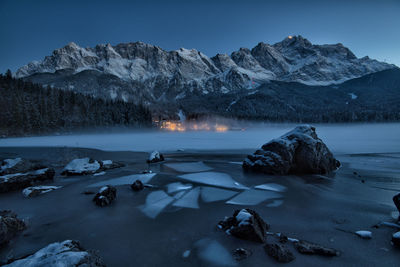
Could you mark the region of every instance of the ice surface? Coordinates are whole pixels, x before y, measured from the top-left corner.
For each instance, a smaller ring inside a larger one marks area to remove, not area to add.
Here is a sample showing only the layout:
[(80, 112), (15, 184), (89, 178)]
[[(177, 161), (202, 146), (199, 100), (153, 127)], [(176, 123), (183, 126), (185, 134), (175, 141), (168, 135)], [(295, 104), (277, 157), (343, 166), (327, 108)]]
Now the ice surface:
[[(244, 131), (229, 131), (222, 133), (189, 131), (185, 132), (135, 131), (128, 133), (70, 135), (11, 138), (0, 138), (0, 146), (4, 147), (41, 146), (52, 147), (57, 146), (80, 147), (100, 149), (111, 151), (126, 150), (150, 152), (159, 149), (163, 151), (174, 151), (178, 148), (184, 149), (207, 150), (238, 149), (248, 149), (255, 150), (270, 140), (280, 136), (292, 129), (297, 124), (260, 124), (248, 128)], [(315, 124), (318, 135), (326, 144), (333, 153), (384, 153), (400, 151), (400, 123), (368, 123), (354, 124), (327, 124), (323, 125)]]
[(156, 191), (149, 193), (146, 199), (145, 205), (139, 207), (142, 212), (147, 216), (151, 218), (156, 218), (163, 209), (171, 203), (174, 199), (175, 198), (171, 197), (163, 191), (159, 190), (160, 191)]
[(174, 195), (173, 196), (174, 199), (179, 199), (184, 195), (186, 194), (186, 191), (181, 191), (179, 192)]
[(89, 163), (90, 159), (88, 158), (81, 158), (79, 159), (75, 159), (73, 160), (65, 166), (64, 170), (68, 171), (72, 173), (76, 173), (78, 174), (86, 171), (87, 172), (93, 172), (97, 171), (100, 167), (100, 166), (99, 162), (95, 160), (93, 163)]
[(130, 175), (112, 179), (107, 180), (89, 185), (87, 186), (90, 187), (97, 187), (101, 186), (110, 185), (116, 186), (121, 185), (132, 184), (134, 181), (139, 180), (144, 184), (149, 182), (156, 174), (154, 173), (150, 173), (146, 174), (138, 174)]
[(185, 174), (177, 177), (185, 180), (202, 184), (210, 185), (228, 188), (239, 189), (248, 189), (247, 187), (233, 180), (228, 174), (216, 172), (201, 172), (199, 173)]
[(275, 183), (266, 183), (268, 184), (264, 184), (255, 186), (256, 189), (260, 189), (273, 191), (280, 192), (284, 192), (288, 189), (286, 187)]
[(0, 167), (2, 171), (7, 169), (10, 168), (11, 168), (18, 164), (22, 159), (20, 158), (17, 158), (13, 159), (5, 159), (4, 162), (5, 163), (2, 167), (1, 165)]
[(225, 200), (233, 196), (239, 192), (223, 189), (212, 187), (208, 187), (204, 186), (202, 187), (201, 188), (201, 197), (204, 202), (213, 202), (218, 201)]
[(93, 176), (101, 176), (107, 173), (103, 171), (98, 173), (93, 174)]
[(248, 190), (244, 191), (230, 200), (226, 202), (227, 204), (244, 205), (257, 205), (267, 200), (271, 199), (282, 198), (282, 195), (276, 192), (271, 191), (257, 190), (249, 189), (251, 190)]
[(30, 267), (53, 266), (77, 266), (80, 261), (89, 254), (84, 251), (73, 251), (74, 247), (71, 240), (65, 240), (67, 241), (53, 243), (41, 249), (32, 255), (22, 259), (13, 262), (4, 266), (13, 267), (25, 267), (32, 266)]
[(227, 266), (235, 266), (238, 264), (234, 260), (230, 252), (218, 242), (214, 240), (206, 238), (200, 240), (195, 243), (195, 247), (197, 248), (199, 258), (205, 261), (210, 265)]
[(188, 163), (167, 163), (163, 165), (166, 166), (179, 172), (197, 172), (208, 171), (214, 169), (201, 162), (192, 162)]
[(167, 191), (169, 194), (180, 191), (185, 190), (191, 189), (193, 186), (190, 184), (184, 184), (180, 182), (175, 182), (167, 185)]
[(179, 207), (199, 209), (198, 200), (200, 193), (200, 187), (196, 187), (187, 193), (182, 197), (175, 202), (174, 201), (173, 206)]
[(278, 207), (282, 205), (283, 204), (283, 200), (273, 200), (273, 201), (265, 206), (270, 207)]
[(242, 162), (229, 162), (230, 164), (241, 165), (244, 163)]

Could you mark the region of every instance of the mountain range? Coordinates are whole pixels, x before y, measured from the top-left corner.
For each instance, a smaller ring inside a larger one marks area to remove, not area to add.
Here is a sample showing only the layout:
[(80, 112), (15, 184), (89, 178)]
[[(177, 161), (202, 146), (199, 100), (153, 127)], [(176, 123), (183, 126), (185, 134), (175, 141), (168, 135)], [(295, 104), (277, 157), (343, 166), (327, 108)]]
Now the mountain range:
[[(230, 55), (218, 54), (210, 58), (195, 49), (188, 50), (183, 48), (173, 51), (166, 51), (156, 46), (140, 42), (119, 44), (115, 46), (109, 44), (96, 46), (92, 48), (83, 48), (74, 43), (70, 43), (64, 47), (53, 51), (52, 55), (46, 57), (41, 61), (32, 62), (18, 69), (15, 76), (28, 81), (103, 98), (135, 103), (143, 103), (157, 114), (174, 114), (179, 109), (184, 109), (186, 113), (203, 112), (237, 114), (242, 112), (238, 108), (241, 104), (244, 112), (248, 112), (249, 102), (254, 107), (265, 104), (265, 94), (263, 93), (263, 102), (257, 98), (262, 91), (279, 97), (285, 107), (287, 100), (307, 92), (314, 92), (317, 96), (323, 92), (324, 96), (329, 95), (340, 87), (345, 97), (339, 102), (346, 106), (348, 96), (355, 93), (342, 89), (347, 81), (388, 70), (399, 70), (395, 65), (377, 61), (368, 57), (358, 58), (347, 48), (341, 44), (316, 45), (301, 36), (289, 36), (282, 41), (272, 45), (261, 42), (251, 49), (241, 48)], [(210, 103), (214, 103), (216, 108), (208, 107)], [(255, 98), (257, 103), (253, 103), (249, 98)], [(290, 94), (285, 93), (289, 89), (294, 91)], [(259, 112), (254, 112), (256, 117), (260, 116)]]

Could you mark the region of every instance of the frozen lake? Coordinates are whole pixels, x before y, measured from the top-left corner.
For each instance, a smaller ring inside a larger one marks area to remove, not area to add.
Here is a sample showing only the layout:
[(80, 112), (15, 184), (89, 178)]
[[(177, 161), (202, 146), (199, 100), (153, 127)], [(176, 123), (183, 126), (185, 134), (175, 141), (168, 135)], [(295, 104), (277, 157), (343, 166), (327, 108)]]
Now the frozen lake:
[[(0, 146), (63, 146), (92, 148), (110, 151), (151, 151), (155, 150), (168, 151), (174, 151), (178, 149), (193, 150), (221, 150), (256, 149), (266, 142), (283, 134), (298, 124), (272, 124), (266, 125), (249, 127), (244, 131), (210, 132), (204, 131), (172, 132), (156, 131), (136, 131), (121, 133), (112, 133), (53, 136), (10, 138), (0, 139)], [(376, 123), (374, 124), (325, 124), (321, 125), (315, 124), (319, 136), (334, 153), (375, 153), (400, 152), (400, 123), (390, 123), (384, 124)]]

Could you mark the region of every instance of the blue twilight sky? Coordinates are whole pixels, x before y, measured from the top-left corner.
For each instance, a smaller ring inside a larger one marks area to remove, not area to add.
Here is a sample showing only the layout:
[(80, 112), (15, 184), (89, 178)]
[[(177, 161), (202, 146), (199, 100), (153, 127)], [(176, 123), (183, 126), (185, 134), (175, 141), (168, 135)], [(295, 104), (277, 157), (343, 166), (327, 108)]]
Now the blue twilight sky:
[(9, 68), (14, 71), (19, 67), (33, 60), (40, 60), (54, 50), (63, 46), (72, 41), (83, 47), (92, 46), (101, 43), (109, 43), (113, 45), (123, 42), (141, 41), (157, 45), (166, 50), (174, 50), (181, 47), (198, 49), (210, 57), (218, 53), (229, 53), (241, 47), (253, 48), (258, 42), (274, 43), (280, 41), (289, 35), (301, 35), (316, 44), (341, 43), (348, 47), (359, 57), (368, 56), (400, 66), (400, 0), (240, 0), (204, 0), (200, 1), (188, 0), (157, 0), (138, 1), (116, 0), (112, 1), (98, 0), (70, 0), (66, 1), (48, 0), (0, 0), (0, 73)]

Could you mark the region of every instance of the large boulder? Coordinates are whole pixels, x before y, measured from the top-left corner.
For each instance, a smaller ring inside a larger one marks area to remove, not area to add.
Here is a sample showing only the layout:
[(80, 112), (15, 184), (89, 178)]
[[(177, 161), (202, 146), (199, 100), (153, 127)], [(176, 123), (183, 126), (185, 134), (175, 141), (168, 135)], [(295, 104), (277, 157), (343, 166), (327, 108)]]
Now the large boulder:
[(116, 197), (116, 192), (117, 192), (116, 188), (110, 185), (109, 185), (102, 187), (92, 200), (97, 204), (95, 205), (97, 205), (102, 207), (111, 204), (111, 203)]
[(266, 232), (269, 228), (269, 225), (260, 217), (258, 213), (250, 209), (244, 209), (240, 210), (236, 210), (231, 218), (229, 217), (218, 223), (219, 228), (223, 229), (228, 233), (238, 238), (257, 242), (264, 243), (266, 238)]
[(77, 266), (82, 267), (101, 267), (105, 266), (101, 258), (93, 251), (88, 251), (83, 248), (78, 241), (66, 240), (67, 241), (53, 243), (41, 249), (32, 255), (24, 258), (13, 261), (5, 266), (12, 267), (39, 266), (58, 266), (73, 267)]
[(33, 185), (38, 182), (48, 180), (52, 180), (55, 174), (55, 170), (51, 168), (44, 168), (42, 169), (34, 170), (23, 173), (13, 173), (0, 176), (0, 193), (4, 193), (10, 191), (22, 189)]
[(269, 142), (263, 145), (261, 149), (250, 155), (245, 159), (242, 165), (244, 170), (273, 174), (283, 175), (288, 174), (325, 174), (337, 169), (340, 165), (339, 161), (335, 159), (329, 149), (317, 135), (315, 127), (308, 125), (296, 126), (296, 128), (280, 137)]
[(2, 210), (4, 211), (0, 211), (0, 248), (3, 247), (9, 243), (9, 242), (17, 233), (22, 231), (26, 229), (26, 225), (24, 221), (20, 219), (18, 219), (16, 214), (11, 211), (7, 210)]

